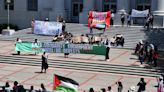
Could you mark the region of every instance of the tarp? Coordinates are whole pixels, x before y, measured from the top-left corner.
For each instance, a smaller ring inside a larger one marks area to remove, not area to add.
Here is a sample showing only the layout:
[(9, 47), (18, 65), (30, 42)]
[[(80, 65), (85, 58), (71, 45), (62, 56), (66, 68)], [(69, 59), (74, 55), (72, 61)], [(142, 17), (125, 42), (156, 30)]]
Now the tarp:
[(149, 10), (147, 10), (141, 11), (133, 9), (132, 10), (131, 16), (134, 17), (145, 17), (149, 14)]
[[(108, 28), (110, 27), (110, 19), (111, 15), (110, 11), (106, 12), (101, 12), (91, 11), (89, 12), (88, 23), (88, 27), (93, 26), (91, 27), (101, 29)], [(92, 24), (91, 26), (91, 22), (92, 20)]]
[(104, 55), (106, 54), (106, 47), (103, 45), (98, 45), (82, 44), (73, 44), (71, 43), (69, 44), (57, 42), (48, 42), (38, 43), (36, 44), (35, 42), (35, 44), (31, 42), (17, 42), (16, 45), (15, 49), (16, 51), (27, 52), (45, 52), (43, 51), (50, 53), (67, 53), (82, 54), (89, 54)]
[(58, 34), (62, 33), (62, 23), (56, 22), (42, 21), (35, 21), (34, 28), (34, 34), (47, 35), (60, 35)]

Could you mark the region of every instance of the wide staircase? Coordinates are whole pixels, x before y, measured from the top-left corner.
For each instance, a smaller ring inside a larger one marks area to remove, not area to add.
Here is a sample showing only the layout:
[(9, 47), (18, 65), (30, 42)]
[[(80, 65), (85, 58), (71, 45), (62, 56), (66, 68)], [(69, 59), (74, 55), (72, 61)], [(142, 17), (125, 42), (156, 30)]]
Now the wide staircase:
[[(133, 66), (117, 65), (106, 64), (98, 63), (82, 62), (78, 61), (74, 61), (56, 60), (50, 59), (49, 62), (49, 67), (54, 68), (60, 68), (67, 69), (78, 70), (94, 72), (107, 73), (123, 74), (134, 75), (140, 76), (155, 77), (159, 76), (163, 70), (164, 69), (156, 69), (146, 68), (142, 68), (138, 66)], [(40, 59), (34, 58), (29, 58), (17, 56), (4, 56), (0, 55), (0, 63), (11, 64), (23, 65), (36, 66), (41, 66), (41, 62)]]
[[(164, 31), (162, 30), (156, 31), (158, 30), (153, 29), (150, 31), (145, 31), (142, 26), (136, 26), (128, 27), (125, 25), (124, 27), (118, 26), (110, 27), (106, 32), (104, 35), (105, 36), (106, 34), (108, 38), (112, 38), (115, 34), (121, 34), (123, 35), (125, 39), (125, 43), (124, 48), (128, 48), (133, 49), (136, 45), (136, 43), (138, 43), (140, 39), (143, 40), (147, 40), (151, 43), (158, 45), (159, 49), (163, 50), (164, 48), (164, 42), (161, 40), (164, 39)], [(52, 37), (54, 36), (50, 36), (36, 35), (31, 33), (31, 28), (27, 28), (29, 29), (24, 29), (17, 32), (13, 35), (11, 36), (0, 36), (0, 40), (11, 41), (16, 41), (14, 40), (18, 37), (23, 40), (28, 41), (34, 41), (34, 39), (38, 39), (40, 42), (45, 41), (52, 41)], [(66, 26), (66, 31), (70, 32), (71, 33), (76, 36), (77, 35), (85, 34), (89, 33), (89, 28), (85, 25), (81, 24), (77, 24), (69, 23)], [(104, 31), (102, 30), (93, 29), (93, 32), (94, 34), (101, 33)], [(153, 30), (155, 31), (152, 31)]]

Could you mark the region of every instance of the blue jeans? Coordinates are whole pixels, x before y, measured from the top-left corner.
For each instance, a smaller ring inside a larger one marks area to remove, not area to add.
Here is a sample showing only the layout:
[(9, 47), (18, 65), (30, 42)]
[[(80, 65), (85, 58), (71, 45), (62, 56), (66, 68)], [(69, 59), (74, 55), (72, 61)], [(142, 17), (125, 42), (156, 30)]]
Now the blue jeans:
[(91, 26), (90, 28), (90, 33), (92, 34), (93, 33), (92, 28)]

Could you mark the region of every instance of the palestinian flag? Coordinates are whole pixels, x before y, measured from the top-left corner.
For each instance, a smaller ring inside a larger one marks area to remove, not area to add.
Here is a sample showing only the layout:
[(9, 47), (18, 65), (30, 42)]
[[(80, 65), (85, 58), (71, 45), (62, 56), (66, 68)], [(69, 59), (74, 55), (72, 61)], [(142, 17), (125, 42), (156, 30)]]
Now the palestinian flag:
[(54, 75), (54, 84), (53, 89), (56, 90), (66, 92), (78, 92), (78, 88), (79, 84), (75, 81), (69, 78), (63, 77), (58, 75)]

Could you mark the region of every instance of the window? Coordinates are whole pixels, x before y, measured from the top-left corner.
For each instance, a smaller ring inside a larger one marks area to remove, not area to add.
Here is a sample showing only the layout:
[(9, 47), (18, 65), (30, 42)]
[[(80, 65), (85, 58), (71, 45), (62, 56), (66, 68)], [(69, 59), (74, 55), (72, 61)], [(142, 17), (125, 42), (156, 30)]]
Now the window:
[(104, 5), (103, 11), (111, 11), (115, 13), (117, 8), (117, 0), (104, 0), (104, 4), (103, 7)]
[(83, 0), (73, 0), (72, 5), (73, 12), (73, 16), (74, 16), (78, 17), (80, 12), (82, 12), (83, 8)]
[(78, 14), (78, 4), (73, 4), (73, 16), (78, 16), (79, 12)]
[(37, 11), (38, 9), (38, 0), (27, 0), (27, 10), (30, 11)]
[(137, 10), (144, 10), (149, 9), (150, 11), (151, 7), (151, 0), (137, 0)]
[[(14, 0), (11, 0), (10, 5), (9, 3), (9, 8), (10, 10), (14, 10)], [(7, 10), (7, 0), (4, 0), (4, 9)]]

